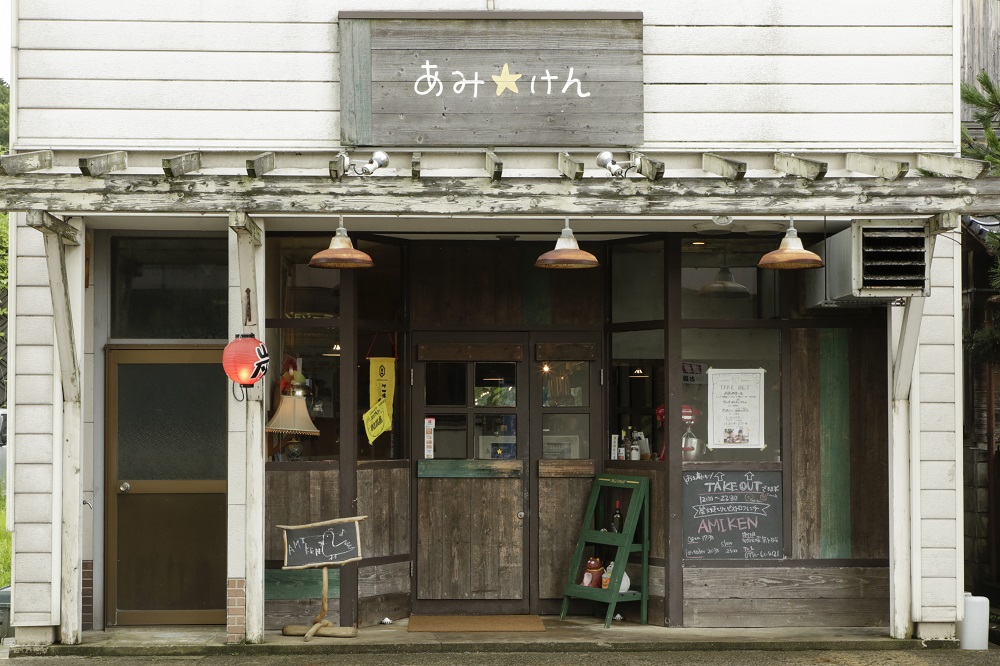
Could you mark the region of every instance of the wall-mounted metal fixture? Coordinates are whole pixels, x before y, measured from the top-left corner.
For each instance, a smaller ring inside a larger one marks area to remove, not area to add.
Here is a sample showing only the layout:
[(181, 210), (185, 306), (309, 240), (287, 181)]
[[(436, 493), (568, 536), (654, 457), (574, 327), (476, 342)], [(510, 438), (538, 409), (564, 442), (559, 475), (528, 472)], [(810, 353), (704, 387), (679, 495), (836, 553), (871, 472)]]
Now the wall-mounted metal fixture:
[(625, 162), (619, 163), (615, 160), (611, 151), (602, 151), (597, 155), (596, 162), (597, 166), (608, 170), (613, 177), (625, 177), (627, 173), (634, 165), (632, 162)]

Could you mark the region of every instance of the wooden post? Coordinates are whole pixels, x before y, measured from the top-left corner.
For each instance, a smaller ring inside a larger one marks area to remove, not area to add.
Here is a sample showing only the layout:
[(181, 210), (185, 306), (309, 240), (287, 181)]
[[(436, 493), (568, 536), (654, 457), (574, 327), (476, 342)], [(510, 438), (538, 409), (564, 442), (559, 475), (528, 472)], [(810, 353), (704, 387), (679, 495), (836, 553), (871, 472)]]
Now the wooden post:
[(80, 368), (75, 341), (72, 289), (81, 288), (82, 282), (70, 281), (67, 270), (66, 245), (80, 246), (80, 233), (75, 227), (43, 211), (29, 211), (28, 226), (38, 229), (43, 234), (52, 303), (56, 345), (59, 359), (62, 394), (62, 437), (61, 520), (60, 543), (61, 552), (60, 581), (52, 581), (60, 590), (59, 630), (60, 642), (67, 644), (79, 644), (82, 639), (82, 502), (83, 498), (82, 477), (82, 418), (80, 380)]

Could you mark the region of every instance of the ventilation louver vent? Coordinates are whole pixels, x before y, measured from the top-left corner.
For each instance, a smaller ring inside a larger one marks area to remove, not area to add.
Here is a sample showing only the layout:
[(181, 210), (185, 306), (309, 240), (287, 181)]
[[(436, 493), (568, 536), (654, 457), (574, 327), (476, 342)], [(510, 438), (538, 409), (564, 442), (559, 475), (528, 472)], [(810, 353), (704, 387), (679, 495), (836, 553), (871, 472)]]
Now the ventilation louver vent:
[(805, 274), (805, 307), (870, 307), (891, 302), (900, 298), (929, 296), (929, 270), (930, 246), (927, 225), (921, 220), (897, 220), (854, 220), (848, 229), (836, 233), (810, 248), (824, 259), (826, 267)]
[(921, 228), (861, 228), (861, 288), (866, 289), (911, 289), (922, 290), (925, 284), (927, 268), (926, 253), (927, 233)]

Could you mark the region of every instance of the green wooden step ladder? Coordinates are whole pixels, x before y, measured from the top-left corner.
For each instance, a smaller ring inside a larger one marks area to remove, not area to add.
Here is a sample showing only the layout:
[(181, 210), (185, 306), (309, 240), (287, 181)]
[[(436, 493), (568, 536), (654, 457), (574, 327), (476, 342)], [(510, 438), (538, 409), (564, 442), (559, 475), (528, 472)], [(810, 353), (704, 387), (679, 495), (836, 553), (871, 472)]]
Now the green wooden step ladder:
[[(598, 476), (595, 480), (585, 514), (578, 542), (565, 584), (561, 618), (565, 620), (571, 598), (588, 599), (607, 604), (605, 627), (610, 628), (617, 603), (629, 601), (641, 601), (641, 623), (646, 625), (648, 600), (649, 512), (649, 493), (648, 478), (606, 474)], [(600, 546), (613, 548), (615, 562), (607, 589), (583, 586), (577, 578), (588, 546)], [(604, 506), (601, 502), (602, 494), (610, 489), (630, 492), (620, 532), (611, 532), (600, 529), (604, 523)], [(619, 592), (629, 557), (631, 553), (641, 553), (641, 575), (638, 581), (632, 579), (629, 591)], [(637, 542), (635, 538), (640, 519), (642, 523), (641, 538)], [(599, 520), (595, 524), (595, 513)]]

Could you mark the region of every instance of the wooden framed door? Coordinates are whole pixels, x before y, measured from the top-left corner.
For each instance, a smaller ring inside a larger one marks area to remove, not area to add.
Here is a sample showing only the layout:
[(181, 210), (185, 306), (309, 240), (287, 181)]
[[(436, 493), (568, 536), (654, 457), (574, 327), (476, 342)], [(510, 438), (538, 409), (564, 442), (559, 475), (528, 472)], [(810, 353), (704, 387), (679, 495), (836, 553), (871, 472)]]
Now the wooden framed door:
[(106, 532), (106, 621), (108, 625), (190, 624), (224, 624), (226, 620), (226, 575), (227, 379), (221, 367), (222, 348), (143, 348), (108, 348), (107, 363), (105, 468)]
[(416, 512), (416, 575), (413, 604), (414, 613), (528, 613), (529, 554), (528, 536), (532, 522), (529, 514), (528, 379), (524, 341), (520, 335), (461, 335), (415, 335), (413, 410)]

